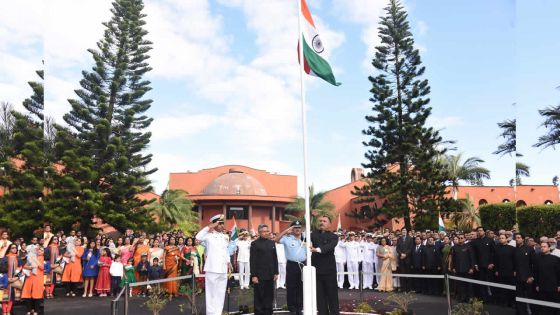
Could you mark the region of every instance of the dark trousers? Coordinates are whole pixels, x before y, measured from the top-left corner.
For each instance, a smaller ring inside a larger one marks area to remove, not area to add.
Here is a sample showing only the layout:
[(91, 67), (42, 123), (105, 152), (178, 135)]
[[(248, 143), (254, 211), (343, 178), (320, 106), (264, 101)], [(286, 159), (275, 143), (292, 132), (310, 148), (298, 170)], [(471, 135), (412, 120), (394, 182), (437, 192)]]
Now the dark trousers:
[(117, 296), (120, 291), (120, 287), (121, 277), (119, 277), (111, 276), (111, 295), (113, 296)]
[[(288, 310), (292, 313), (298, 314), (302, 312), (303, 308), (303, 289), (302, 272), (300, 268), (300, 264), (292, 261), (287, 261), (286, 270), (286, 285), (287, 293), (286, 291)], [(302, 268), (305, 263), (301, 265)]]
[(259, 284), (254, 284), (254, 315), (271, 315), (273, 311), (272, 309), (273, 297), (273, 292), (274, 280), (259, 280)]
[[(479, 271), (477, 273), (476, 271), (475, 279), (478, 280), (488, 282), (492, 282), (493, 278), (493, 270), (488, 270), (488, 268), (486, 267), (480, 267)], [(476, 290), (477, 295), (482, 301), (487, 302), (491, 299), (490, 298), (488, 291), (489, 286), (477, 285), (476, 286)], [(495, 288), (491, 288), (492, 291), (495, 291)]]
[(35, 312), (39, 314), (43, 314), (43, 312), (42, 299), (25, 299), (25, 301), (27, 312), (35, 311)]
[(78, 282), (67, 282), (66, 285), (66, 291), (67, 293), (74, 292), (72, 293), (77, 293), (77, 286)]
[[(503, 289), (499, 288), (499, 289), (492, 290), (496, 292), (496, 301), (501, 304), (508, 305), (513, 305), (515, 298), (515, 291), (506, 289)], [(497, 276), (496, 278), (497, 282), (503, 284), (514, 285), (514, 279), (513, 275), (511, 276)]]
[(321, 275), (317, 274), (316, 277), (317, 310), (319, 315), (339, 315), (339, 306), (338, 293), (337, 278), (335, 273), (331, 274)]
[[(558, 297), (559, 293), (557, 292), (538, 292), (537, 297), (538, 300), (546, 301), (551, 302), (557, 303), (559, 302), (559, 298)], [(538, 315), (559, 315), (560, 313), (560, 309), (556, 309), (544, 306), (539, 306), (539, 310)]]
[[(412, 290), (416, 291), (418, 293), (425, 293), (425, 278), (409, 278), (411, 283)], [(411, 269), (411, 273), (420, 275), (424, 274), (424, 273), (421, 268), (417, 267), (412, 267)]]
[[(532, 284), (527, 283), (522, 281), (517, 281), (516, 286), (516, 297), (530, 298), (531, 299), (535, 298)], [(532, 314), (537, 314), (537, 307), (533, 304), (529, 304), (517, 302), (516, 305), (516, 314), (521, 315), (529, 315), (528, 308), (529, 308)]]
[[(472, 293), (472, 284), (464, 281), (456, 280), (457, 299), (462, 302), (468, 302), (469, 299), (473, 296)], [(466, 272), (462, 273), (458, 272), (456, 274), (457, 277), (467, 278), (471, 278), (470, 274)]]
[[(442, 280), (440, 279), (430, 279), (428, 278), (423, 280), (425, 280), (425, 289), (424, 293), (432, 295), (441, 295), (442, 289)], [(426, 269), (425, 274), (430, 275), (441, 275), (441, 272), (436, 269), (432, 269), (434, 270), (427, 270)]]
[[(403, 260), (399, 258), (398, 262), (398, 266), (399, 268), (398, 273), (401, 273), (406, 274), (410, 273), (410, 269), (409, 262), (405, 259)], [(400, 287), (401, 291), (405, 291), (406, 292), (410, 291), (411, 287), (411, 283), (410, 278), (402, 277), (400, 277)]]

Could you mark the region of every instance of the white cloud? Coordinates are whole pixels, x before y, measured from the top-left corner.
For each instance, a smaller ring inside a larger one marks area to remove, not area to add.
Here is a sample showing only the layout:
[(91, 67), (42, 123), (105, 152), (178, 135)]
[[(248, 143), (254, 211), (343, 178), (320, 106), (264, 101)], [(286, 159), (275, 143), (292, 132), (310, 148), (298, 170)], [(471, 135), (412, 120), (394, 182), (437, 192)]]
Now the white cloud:
[(371, 73), (371, 64), (375, 51), (375, 47), (380, 44), (380, 40), (378, 36), (378, 25), (380, 18), (384, 13), (383, 9), (387, 6), (388, 1), (354, 0), (333, 0), (333, 11), (348, 21), (362, 26), (361, 40), (366, 46), (366, 52), (361, 65), (366, 73)]
[(153, 134), (152, 141), (176, 139), (180, 138), (183, 139), (197, 134), (214, 126), (223, 121), (223, 117), (213, 115), (203, 114), (171, 115), (165, 114), (160, 116), (154, 117), (154, 122), (150, 125), (150, 130)]
[(426, 22), (421, 20), (420, 19), (417, 23), (418, 35), (422, 36), (426, 35), (426, 34), (428, 30), (428, 26)]
[(462, 126), (464, 123), (461, 117), (455, 116), (437, 116), (431, 115), (428, 119), (427, 123), (430, 127), (431, 126), (437, 130), (445, 129), (458, 126)]
[(22, 101), (31, 94), (31, 89), (26, 82), (39, 79), (34, 72), (42, 67), (41, 61), (43, 58), (42, 46), (43, 42), (42, 33), (44, 26), (44, 1), (20, 0), (22, 1), (8, 1), (2, 4), (2, 8), (0, 12), (0, 87), (1, 94), (0, 101), (5, 101), (11, 103), (18, 110), (23, 110)]

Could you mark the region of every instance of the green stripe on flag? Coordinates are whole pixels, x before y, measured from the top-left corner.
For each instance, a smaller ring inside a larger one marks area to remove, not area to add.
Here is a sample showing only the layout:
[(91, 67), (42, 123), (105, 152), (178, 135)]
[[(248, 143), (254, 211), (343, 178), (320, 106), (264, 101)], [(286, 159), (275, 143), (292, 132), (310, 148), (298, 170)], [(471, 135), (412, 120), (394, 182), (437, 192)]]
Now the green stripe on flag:
[(314, 73), (316, 75), (326, 81), (336, 86), (342, 85), (336, 81), (332, 69), (328, 62), (323, 58), (316, 53), (311, 47), (309, 47), (304, 36), (303, 43), (304, 41), (303, 49), (303, 53), (306, 61), (310, 68)]

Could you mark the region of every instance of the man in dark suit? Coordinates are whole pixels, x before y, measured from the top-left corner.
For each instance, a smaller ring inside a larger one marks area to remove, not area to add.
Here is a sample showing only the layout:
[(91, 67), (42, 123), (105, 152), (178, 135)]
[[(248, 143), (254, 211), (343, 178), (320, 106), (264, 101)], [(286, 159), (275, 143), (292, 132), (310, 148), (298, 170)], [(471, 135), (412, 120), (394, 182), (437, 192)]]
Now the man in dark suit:
[[(477, 231), (478, 236), (477, 239), (472, 241), (471, 245), (474, 251), (475, 257), (475, 276), (477, 280), (484, 281), (493, 281), (495, 249), (496, 244), (492, 239), (486, 236), (485, 228), (478, 226)], [(481, 297), (483, 301), (487, 302), (489, 299), (488, 286), (477, 285), (477, 295)]]
[(317, 309), (319, 315), (338, 315), (339, 311), (338, 288), (336, 263), (334, 255), (334, 250), (338, 242), (338, 237), (330, 231), (331, 221), (330, 217), (324, 216), (319, 216), (319, 230), (316, 230), (311, 233), (311, 240), (312, 264), (316, 269), (316, 281)]
[[(534, 280), (533, 267), (535, 260), (535, 252), (533, 248), (525, 244), (523, 235), (518, 232), (515, 236), (516, 246), (514, 256), (515, 275), (516, 287), (516, 297), (533, 298), (535, 297), (533, 285)], [(528, 315), (530, 310), (532, 314), (537, 314), (537, 307), (531, 304), (516, 302), (517, 315)]]
[(272, 314), (273, 292), (274, 283), (277, 279), (279, 273), (277, 256), (275, 242), (270, 239), (270, 231), (267, 225), (261, 224), (258, 228), (259, 238), (251, 243), (250, 254), (250, 266), (251, 278), (254, 288), (254, 313), (259, 314), (268, 315)]
[[(422, 241), (421, 237), (418, 236), (414, 238), (415, 244), (412, 250), (411, 255), (411, 272), (415, 274), (422, 275), (422, 262), (423, 248)], [(411, 282), (412, 282), (412, 289), (418, 293), (422, 293), (425, 287), (424, 284), (424, 278), (413, 278)]]
[[(472, 247), (465, 243), (465, 235), (462, 233), (458, 233), (458, 243), (450, 249), (451, 271), (458, 277), (471, 278), (474, 270), (475, 261)], [(473, 296), (471, 284), (463, 281), (457, 281), (457, 297), (460, 302), (466, 302)]]
[[(422, 269), (426, 275), (427, 274), (432, 275), (441, 274), (442, 258), (442, 254), (440, 250), (435, 246), (433, 237), (429, 237), (427, 244), (424, 248), (422, 254)], [(426, 291), (425, 293), (434, 295), (441, 294), (441, 279), (426, 279)]]
[[(495, 272), (498, 283), (513, 285), (514, 283), (514, 272), (515, 248), (509, 245), (506, 236), (502, 234), (499, 237), (500, 244), (495, 247), (495, 256), (494, 261), (496, 265)], [(502, 289), (494, 290), (497, 294), (497, 299), (499, 303), (507, 305), (513, 305), (514, 299), (514, 293), (512, 290)]]
[[(410, 269), (410, 262), (411, 264), (410, 256), (414, 243), (413, 238), (407, 235), (407, 229), (403, 228), (401, 231), (401, 237), (398, 238), (397, 243), (396, 249), (398, 257), (398, 263), (399, 273), (409, 273)], [(400, 278), (401, 290), (405, 291), (409, 291), (410, 287), (409, 280), (404, 277)]]

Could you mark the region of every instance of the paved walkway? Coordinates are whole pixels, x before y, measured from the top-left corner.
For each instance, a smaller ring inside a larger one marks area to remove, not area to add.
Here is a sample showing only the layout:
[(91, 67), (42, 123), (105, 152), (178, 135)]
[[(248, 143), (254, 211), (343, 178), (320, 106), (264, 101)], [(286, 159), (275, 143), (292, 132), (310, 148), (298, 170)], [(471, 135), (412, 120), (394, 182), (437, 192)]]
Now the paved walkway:
[[(47, 300), (45, 304), (45, 314), (70, 315), (110, 315), (110, 299), (97, 297), (87, 298), (78, 297), (70, 298), (63, 296), (62, 291), (56, 291), (60, 295), (54, 299)], [(369, 290), (364, 291), (360, 296), (359, 291), (343, 289), (339, 291), (340, 306), (342, 310), (351, 309), (366, 300), (375, 310), (382, 314), (386, 311), (391, 310), (394, 306), (384, 305), (383, 301), (387, 294)], [(416, 315), (447, 315), (447, 305), (444, 297), (417, 295), (418, 300), (411, 306)], [(234, 289), (229, 297), (229, 308), (232, 312), (238, 309), (238, 303), (252, 304), (252, 291)], [(162, 314), (176, 314), (187, 315), (191, 314), (186, 298), (180, 297), (172, 300), (165, 308)], [(133, 297), (130, 300), (130, 307), (129, 314), (134, 315), (151, 314), (144, 304), (147, 298)], [(486, 310), (492, 315), (515, 315), (515, 309), (491, 305), (487, 305)], [(277, 306), (282, 307), (285, 303), (285, 290), (277, 290)], [(200, 295), (197, 303), (200, 313), (204, 315), (204, 297)], [(16, 314), (25, 314), (22, 307), (16, 307)], [(119, 314), (123, 314), (121, 301)]]

